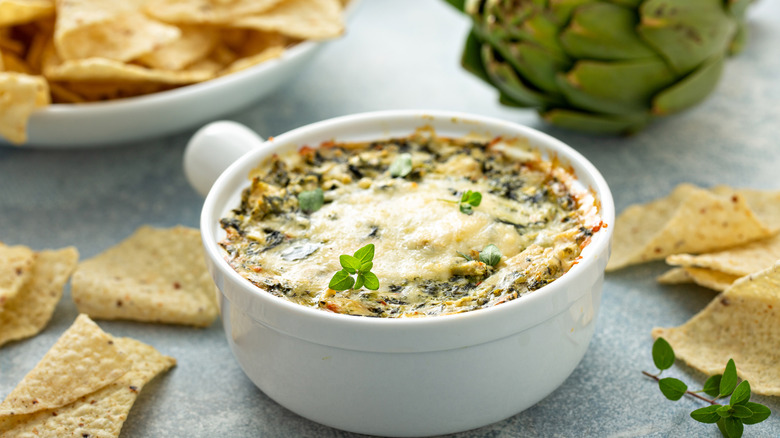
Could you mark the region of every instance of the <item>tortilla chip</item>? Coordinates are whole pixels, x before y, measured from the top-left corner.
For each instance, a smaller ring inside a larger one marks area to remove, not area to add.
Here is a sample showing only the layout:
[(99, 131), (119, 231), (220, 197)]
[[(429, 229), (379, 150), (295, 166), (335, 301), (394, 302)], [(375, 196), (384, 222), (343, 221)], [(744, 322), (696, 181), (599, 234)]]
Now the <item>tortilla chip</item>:
[(146, 3), (146, 12), (151, 16), (166, 22), (182, 24), (226, 24), (246, 15), (262, 13), (284, 0), (235, 0), (231, 1), (209, 0), (151, 0)]
[(36, 108), (42, 107), (50, 103), (48, 84), (44, 78), (37, 76), (30, 76), (18, 73), (0, 72), (0, 135), (13, 143), (21, 144), (27, 140), (27, 121)]
[(106, 82), (148, 82), (168, 84), (187, 84), (201, 82), (215, 77), (214, 69), (189, 69), (178, 71), (156, 70), (133, 64), (129, 64), (102, 58), (90, 58), (80, 60), (64, 61), (60, 63), (49, 61), (44, 63), (44, 75), (49, 79), (55, 81), (83, 81)]
[(746, 201), (751, 209), (761, 221), (768, 227), (776, 230), (780, 230), (780, 191), (748, 189), (734, 189), (730, 187), (721, 185), (712, 188), (712, 192), (726, 196), (731, 196), (735, 194), (743, 197)]
[(243, 57), (239, 58), (226, 67), (221, 73), (223, 75), (230, 74), (253, 66), (281, 56), (284, 52), (284, 48), (280, 46), (273, 46), (253, 56)]
[(745, 199), (739, 194), (724, 196), (687, 184), (680, 184), (668, 197), (645, 204), (630, 206), (617, 218), (613, 238), (613, 252), (607, 266), (608, 271), (643, 262), (662, 259), (669, 255), (679, 253), (700, 253), (723, 249), (771, 236), (773, 231), (762, 223), (750, 209)]
[(53, 15), (55, 10), (54, 4), (54, 0), (0, 0), (0, 27), (9, 26), (13, 26), (38, 20)]
[(84, 315), (80, 315), (73, 324), (58, 340), (35, 367), (24, 378), (0, 405), (0, 416), (19, 415), (62, 406), (70, 403), (85, 395), (95, 391), (120, 378), (129, 371), (131, 363), (125, 354), (121, 352), (111, 336), (102, 331), (94, 322)]
[(98, 57), (124, 62), (134, 59), (174, 40), (180, 36), (179, 28), (150, 19), (141, 10), (144, 1), (136, 0), (129, 1), (81, 0), (58, 0), (57, 5), (57, 19), (54, 32), (54, 44), (60, 57), (64, 60), (74, 60)]
[(739, 277), (769, 268), (774, 265), (776, 261), (780, 259), (780, 234), (772, 237), (725, 250), (697, 255), (687, 254), (678, 254), (667, 256), (666, 263), (676, 266), (704, 268), (721, 272)]
[(6, 246), (0, 242), (0, 313), (6, 302), (16, 296), (18, 292), (28, 280), (32, 271), (34, 260), (34, 252), (29, 248), (21, 245), (15, 246)]
[(678, 267), (668, 271), (657, 278), (658, 282), (664, 284), (675, 284), (694, 283), (707, 288), (717, 291), (724, 291), (734, 283), (740, 276), (733, 275), (710, 269), (693, 267)]
[(344, 30), (341, 14), (342, 14), (341, 5), (338, 0), (287, 0), (276, 5), (272, 8), (259, 14), (244, 16), (230, 23), (231, 26), (242, 28), (250, 28), (263, 31), (277, 32), (295, 38), (317, 40), (333, 38), (342, 34)]
[(209, 326), (217, 316), (216, 289), (206, 268), (199, 230), (179, 226), (160, 230), (145, 225), (124, 241), (93, 258), (80, 263), (72, 279), (71, 294), (79, 310), (95, 318), (110, 319), (121, 319), (201, 326)]
[(206, 57), (214, 48), (217, 44), (219, 34), (217, 30), (209, 27), (183, 26), (180, 29), (180, 37), (138, 58), (139, 62), (153, 69), (166, 70), (181, 70)]
[(74, 402), (29, 414), (0, 417), (0, 429), (7, 431), (14, 436), (18, 436), (57, 437), (71, 436), (108, 437), (118, 437), (124, 422), (144, 385), (160, 373), (175, 365), (175, 359), (163, 355), (150, 346), (130, 338), (114, 338), (106, 334), (122, 357), (127, 361), (127, 372), (117, 379), (103, 385), (94, 391), (77, 398)]
[(41, 251), (35, 254), (34, 261), (29, 277), (18, 291), (15, 296), (7, 300), (0, 312), (0, 346), (10, 341), (30, 337), (40, 332), (47, 324), (54, 310), (62, 295), (64, 285), (77, 265), (78, 253), (76, 249), (72, 247), (62, 249)]
[(742, 379), (749, 380), (753, 392), (764, 395), (780, 395), (780, 262), (769, 269), (741, 278), (725, 291), (717, 296), (708, 306), (683, 325), (675, 328), (656, 328), (651, 332), (654, 338), (663, 337), (671, 344), (677, 356), (690, 366), (709, 375), (722, 373), (729, 359), (734, 358), (738, 374)]

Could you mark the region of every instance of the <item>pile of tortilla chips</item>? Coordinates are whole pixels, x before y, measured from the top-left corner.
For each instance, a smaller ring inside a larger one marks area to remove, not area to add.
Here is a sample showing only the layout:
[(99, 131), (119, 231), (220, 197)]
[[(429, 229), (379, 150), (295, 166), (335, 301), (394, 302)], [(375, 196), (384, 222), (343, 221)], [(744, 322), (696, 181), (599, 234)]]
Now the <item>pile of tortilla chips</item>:
[(739, 377), (749, 381), (753, 392), (764, 395), (780, 396), (780, 262), (767, 269), (741, 278), (719, 295), (703, 310), (683, 325), (675, 328), (656, 328), (651, 332), (654, 338), (662, 337), (668, 341), (675, 351), (676, 356), (692, 367), (710, 375), (722, 373), (729, 359), (734, 359)]
[(167, 229), (161, 229), (143, 226), (132, 235), (115, 246), (92, 258), (79, 263), (71, 281), (71, 294), (80, 312), (99, 319), (120, 319), (190, 325), (203, 327), (208, 326), (214, 321), (218, 312), (216, 297), (217, 290), (206, 267), (199, 230), (180, 226)]
[(613, 270), (641, 262), (663, 259), (674, 268), (659, 277), (661, 283), (677, 283), (692, 282), (722, 292), (703, 310), (686, 323), (676, 328), (655, 328), (652, 333), (654, 338), (663, 337), (671, 344), (677, 356), (692, 367), (710, 375), (722, 373), (728, 360), (734, 358), (739, 376), (750, 381), (753, 392), (766, 395), (780, 395), (780, 233), (780, 191), (761, 191), (720, 186), (707, 190), (683, 183), (667, 197), (645, 204), (628, 207), (616, 220), (612, 255), (606, 269)]
[(337, 37), (343, 33), (342, 0), (78, 0), (0, 0), (0, 135), (13, 143), (24, 143), (27, 121), (34, 110), (50, 103), (74, 103), (113, 99), (157, 92), (222, 76), (280, 56), (286, 48), (303, 40), (321, 40)]
[(48, 250), (36, 252), (25, 246), (6, 246), (0, 242), (0, 346), (10, 341), (21, 339), (36, 335), (47, 325), (62, 295), (64, 287), (76, 266), (79, 256), (77, 250), (72, 247), (56, 250)]
[(117, 437), (139, 393), (145, 384), (157, 375), (175, 365), (175, 359), (163, 355), (150, 346), (130, 338), (115, 338), (104, 332), (85, 315), (80, 315), (73, 324), (0, 405), (0, 430), (3, 436), (86, 437)]

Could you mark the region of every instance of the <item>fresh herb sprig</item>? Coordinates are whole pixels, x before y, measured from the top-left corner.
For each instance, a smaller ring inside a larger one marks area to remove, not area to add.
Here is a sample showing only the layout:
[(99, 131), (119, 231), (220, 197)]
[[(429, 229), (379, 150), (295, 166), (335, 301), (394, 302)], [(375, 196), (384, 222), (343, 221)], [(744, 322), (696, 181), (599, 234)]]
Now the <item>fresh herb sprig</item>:
[[(479, 252), (479, 260), (484, 263), (490, 266), (496, 266), (500, 261), (502, 257), (500, 250), (496, 245), (492, 244), (488, 244), (483, 250)], [(458, 254), (465, 258), (466, 260), (471, 261), (474, 259), (468, 255), (458, 251)]]
[(482, 194), (477, 191), (466, 190), (461, 196), (459, 201), (444, 199), (439, 199), (439, 200), (450, 203), (457, 204), (461, 212), (465, 214), (469, 215), (473, 213), (473, 208), (479, 206), (481, 202), (482, 198)]
[[(694, 420), (704, 423), (715, 423), (724, 437), (729, 438), (738, 438), (742, 436), (745, 424), (749, 425), (764, 422), (772, 413), (769, 408), (761, 404), (749, 401), (751, 394), (750, 383), (745, 380), (739, 383), (734, 360), (729, 359), (723, 374), (713, 375), (707, 379), (702, 389), (698, 391), (690, 391), (685, 383), (678, 379), (670, 377), (660, 378), (663, 371), (672, 367), (675, 361), (675, 354), (670, 344), (663, 338), (659, 337), (653, 344), (652, 355), (655, 366), (660, 370), (657, 374), (652, 374), (642, 370), (642, 373), (658, 382), (660, 390), (667, 399), (675, 401), (686, 395), (694, 397), (711, 404), (693, 411), (689, 414)], [(720, 404), (716, 400), (730, 396), (729, 404)], [(704, 393), (713, 399), (704, 398), (700, 393)]]
[[(379, 281), (377, 276), (371, 272), (375, 250), (374, 244), (368, 244), (355, 252), (353, 256), (347, 255), (342, 255), (338, 258), (343, 269), (335, 273), (329, 283), (328, 287), (334, 290), (341, 291), (349, 289), (359, 289), (364, 286), (368, 289), (376, 291), (379, 287)], [(355, 275), (354, 279), (351, 275)]]

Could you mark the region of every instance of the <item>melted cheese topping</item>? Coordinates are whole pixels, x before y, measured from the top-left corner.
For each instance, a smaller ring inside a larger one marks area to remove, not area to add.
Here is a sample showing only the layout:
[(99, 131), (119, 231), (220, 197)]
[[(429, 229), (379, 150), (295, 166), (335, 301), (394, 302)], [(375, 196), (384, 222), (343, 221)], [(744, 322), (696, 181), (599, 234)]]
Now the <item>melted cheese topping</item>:
[[(440, 138), (426, 130), (410, 137), (363, 144), (325, 145), (319, 149), (304, 148), (297, 154), (273, 158), (252, 173), (252, 184), (243, 194), (242, 205), (221, 221), (228, 237), (221, 243), (232, 266), (247, 279), (272, 293), (299, 303), (335, 312), (371, 316), (419, 316), (466, 311), (500, 303), (536, 289), (562, 275), (572, 265), (598, 222), (591, 194), (574, 188), (571, 172), (518, 145), (499, 141), (486, 143)], [(352, 253), (369, 243), (376, 245), (372, 271), (381, 282), (378, 291), (365, 289), (336, 291), (327, 288), (333, 274), (342, 269), (338, 256)], [(315, 212), (301, 212), (297, 194), (317, 188), (324, 190), (325, 204)], [(412, 172), (402, 178), (391, 176), (388, 169), (400, 152), (412, 154)], [(482, 194), (482, 202), (469, 214), (462, 213), (458, 205), (462, 193), (468, 190)], [(493, 243), (503, 256), (495, 267), (479, 261), (479, 251)]]

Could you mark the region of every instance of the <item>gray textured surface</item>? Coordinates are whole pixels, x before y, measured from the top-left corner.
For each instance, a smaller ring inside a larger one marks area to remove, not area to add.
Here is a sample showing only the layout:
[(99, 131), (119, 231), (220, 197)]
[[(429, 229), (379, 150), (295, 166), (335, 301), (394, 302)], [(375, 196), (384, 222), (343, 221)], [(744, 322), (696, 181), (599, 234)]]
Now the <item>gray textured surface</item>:
[[(364, 0), (344, 38), (327, 46), (304, 72), (275, 94), (226, 118), (243, 122), (267, 137), (324, 118), (371, 110), (405, 108), (427, 108), (463, 111), (498, 117), (532, 126), (565, 140), (595, 163), (612, 187), (618, 211), (632, 203), (644, 202), (666, 194), (681, 181), (707, 186), (724, 183), (741, 187), (780, 189), (780, 58), (776, 48), (780, 46), (780, 4), (770, 0), (759, 1), (750, 12), (750, 40), (744, 52), (728, 63), (717, 92), (699, 107), (658, 123), (632, 138), (599, 138), (558, 130), (540, 123), (532, 111), (500, 108), (493, 91), (458, 68), (459, 53), (468, 27), (467, 21), (440, 1)], [(85, 259), (118, 242), (142, 224), (196, 226), (202, 201), (187, 185), (180, 164), (183, 148), (192, 131), (122, 147), (75, 150), (41, 150), (0, 147), (0, 240), (10, 244), (25, 244), (37, 249), (76, 245)], [(667, 287), (656, 284), (653, 278), (664, 270), (662, 262), (631, 268), (608, 276), (595, 337), (583, 361), (563, 386), (536, 406), (502, 422), (460, 435), (466, 437), (544, 436), (551, 437), (720, 436), (715, 427), (694, 422), (686, 414), (701, 404), (694, 400), (666, 401), (640, 370), (652, 370), (650, 328), (681, 324), (705, 305), (714, 294), (694, 286)], [(308, 421), (277, 405), (251, 384), (230, 354), (219, 322), (207, 330), (118, 322), (99, 323), (111, 334), (136, 337), (179, 359), (178, 367), (146, 386), (123, 428), (123, 437), (174, 436), (210, 437), (352, 436)], [(0, 397), (6, 396), (72, 322), (77, 313), (67, 290), (43, 334), (0, 349)], [(766, 423), (746, 427), (746, 436), (780, 436), (780, 398), (757, 398), (776, 412)], [(672, 372), (699, 386), (702, 376), (678, 364)], [(496, 363), (492, 372), (513, 372)]]

